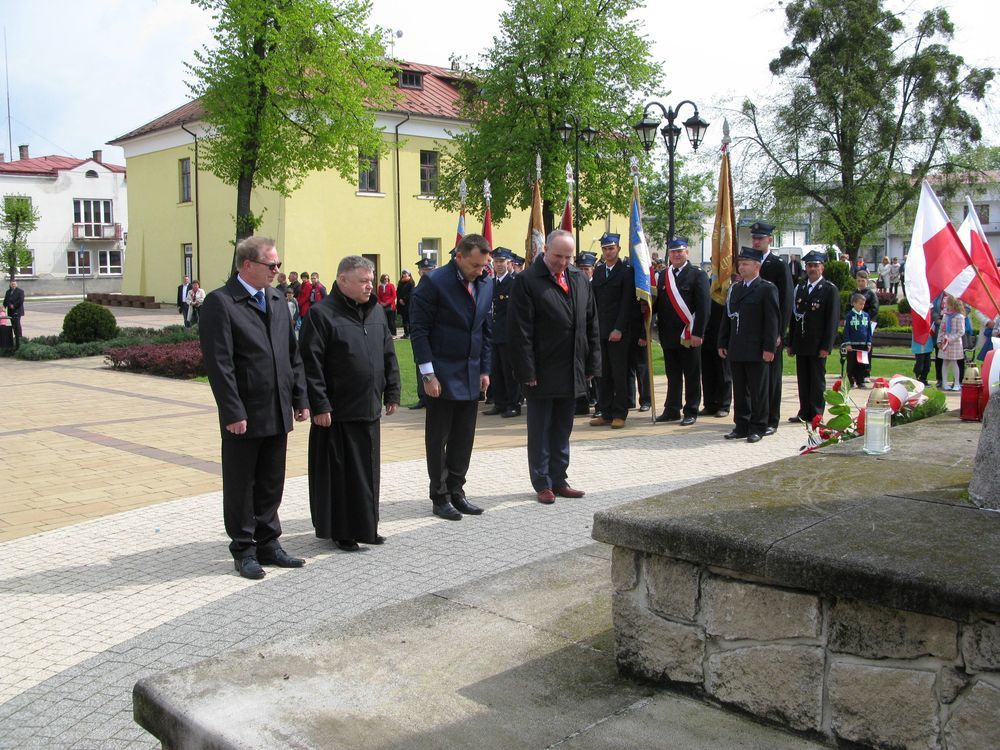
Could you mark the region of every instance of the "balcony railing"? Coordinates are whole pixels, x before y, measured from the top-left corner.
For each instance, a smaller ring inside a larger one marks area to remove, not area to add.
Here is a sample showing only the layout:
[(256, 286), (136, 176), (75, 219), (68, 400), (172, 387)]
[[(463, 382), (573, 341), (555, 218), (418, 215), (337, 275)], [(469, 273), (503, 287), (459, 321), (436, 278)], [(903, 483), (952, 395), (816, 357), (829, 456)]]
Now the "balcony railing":
[(73, 240), (96, 241), (121, 240), (123, 236), (121, 223), (105, 224), (96, 224), (81, 223), (72, 225)]

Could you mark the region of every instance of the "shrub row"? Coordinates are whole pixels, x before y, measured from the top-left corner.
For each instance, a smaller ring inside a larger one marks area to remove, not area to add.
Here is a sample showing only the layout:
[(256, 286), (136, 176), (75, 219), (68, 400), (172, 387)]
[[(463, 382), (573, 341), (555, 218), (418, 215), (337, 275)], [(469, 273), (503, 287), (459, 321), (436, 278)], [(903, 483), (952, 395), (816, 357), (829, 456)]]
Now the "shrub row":
[(112, 348), (105, 353), (105, 360), (112, 368), (162, 376), (180, 378), (191, 378), (206, 375), (200, 346), (197, 341), (186, 341), (181, 343), (163, 344), (135, 344), (123, 347)]
[(101, 355), (110, 349), (139, 343), (160, 344), (172, 344), (187, 341), (198, 341), (197, 327), (169, 326), (162, 329), (142, 328), (129, 328), (119, 329), (117, 337), (109, 340), (78, 343), (69, 342), (62, 336), (41, 336), (23, 340), (21, 347), (12, 355), (19, 359), (31, 361), (40, 361)]

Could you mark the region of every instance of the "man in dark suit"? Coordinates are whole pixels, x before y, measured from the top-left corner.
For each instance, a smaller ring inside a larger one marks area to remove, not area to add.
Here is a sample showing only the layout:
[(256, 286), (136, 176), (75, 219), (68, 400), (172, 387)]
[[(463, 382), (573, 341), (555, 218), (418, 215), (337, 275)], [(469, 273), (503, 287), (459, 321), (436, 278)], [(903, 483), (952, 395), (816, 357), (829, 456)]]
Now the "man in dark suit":
[(508, 310), (510, 298), (514, 282), (514, 274), (510, 272), (511, 251), (503, 246), (493, 249), (492, 257), (494, 273), (492, 319), (493, 345), (490, 378), (493, 407), (483, 413), (487, 415), (500, 415), (505, 418), (517, 417), (521, 415), (520, 391), (511, 366), (507, 340)]
[[(416, 264), (418, 276), (416, 286), (419, 286), (437, 266), (434, 260), (425, 257), (418, 260)], [(408, 408), (413, 410), (426, 408), (426, 396), (424, 388), (424, 383), (418, 368), (416, 370), (416, 381), (418, 398), (417, 402)]]
[(823, 278), (824, 265), (826, 258), (824, 253), (813, 251), (805, 255), (806, 280), (795, 289), (793, 319), (790, 326), (788, 345), (789, 355), (795, 357), (799, 400), (798, 414), (789, 418), (790, 422), (811, 422), (814, 416), (823, 414), (825, 410), (824, 398), (826, 363), (833, 346), (840, 317), (840, 292), (833, 283)]
[(804, 271), (803, 262), (798, 255), (791, 255), (788, 263), (793, 285), (798, 285), (804, 277)]
[(425, 446), (433, 514), (448, 520), (461, 520), (463, 515), (479, 515), (484, 511), (468, 501), (464, 489), (474, 441), (479, 397), (489, 386), (492, 339), (493, 278), (483, 273), (492, 248), (483, 236), (468, 233), (458, 245), (450, 262), (424, 277), (411, 297), (410, 325), (412, 349), (426, 395)]
[(570, 435), (572, 431), (576, 398), (586, 395), (587, 381), (600, 373), (600, 342), (596, 307), (589, 282), (583, 272), (570, 265), (575, 249), (573, 234), (563, 230), (555, 230), (548, 235), (544, 254), (536, 258), (530, 267), (516, 277), (510, 308), (509, 344), (515, 374), (525, 394), (527, 403), (527, 451), (531, 482), (540, 503), (552, 504), (556, 495), (568, 498), (582, 497), (584, 492), (571, 487), (567, 480)]
[(188, 306), (186, 300), (188, 292), (190, 288), (190, 277), (186, 275), (183, 278), (182, 284), (177, 287), (177, 303), (178, 311), (181, 315), (183, 320), (187, 322), (187, 310)]
[(719, 339), (719, 356), (729, 361), (732, 370), (735, 428), (724, 437), (730, 439), (745, 438), (749, 444), (760, 441), (767, 427), (769, 391), (766, 369), (775, 358), (778, 337), (779, 313), (777, 290), (774, 285), (760, 277), (762, 254), (757, 250), (743, 246), (738, 259), (738, 266), (741, 279), (730, 287)]
[[(655, 301), (658, 333), (663, 353), (668, 386), (663, 412), (656, 418), (657, 422), (680, 421), (682, 426), (695, 424), (701, 400), (701, 348), (710, 309), (709, 280), (706, 272), (688, 262), (688, 240), (683, 237), (676, 237), (668, 242), (669, 267), (659, 276)], [(682, 415), (682, 389), (684, 398)]]
[(752, 247), (762, 253), (763, 258), (760, 269), (760, 277), (777, 287), (779, 310), (779, 323), (777, 343), (774, 358), (767, 364), (767, 371), (769, 387), (769, 407), (767, 425), (764, 436), (772, 435), (777, 431), (780, 419), (780, 405), (782, 389), (783, 355), (783, 346), (789, 325), (794, 289), (788, 264), (769, 251), (773, 238), (773, 225), (759, 221), (751, 225)]
[(631, 266), (620, 257), (619, 234), (605, 233), (600, 239), (603, 258), (595, 267), (590, 287), (596, 304), (599, 324), (602, 370), (598, 385), (598, 410), (601, 416), (595, 416), (589, 423), (593, 426), (609, 425), (614, 429), (623, 429), (628, 412), (629, 389), (628, 377), (632, 319), (635, 300), (635, 281)]
[(15, 350), (19, 348), (22, 335), (22, 319), (24, 315), (24, 303), (25, 295), (23, 289), (19, 288), (16, 279), (12, 279), (9, 283), (9, 288), (5, 292), (2, 304), (6, 312), (11, 324)]
[(255, 236), (243, 240), (236, 246), (237, 273), (224, 286), (208, 294), (201, 308), (200, 329), (201, 346), (208, 377), (219, 411), (222, 442), (223, 500), (224, 519), (236, 570), (245, 578), (264, 578), (263, 563), (285, 567), (302, 567), (304, 560), (287, 555), (278, 541), (282, 531), (278, 515), (284, 484), (287, 435), (292, 429), (292, 418), (301, 422), (310, 418), (303, 367), (286, 301), (271, 285), (281, 265), (273, 239)]

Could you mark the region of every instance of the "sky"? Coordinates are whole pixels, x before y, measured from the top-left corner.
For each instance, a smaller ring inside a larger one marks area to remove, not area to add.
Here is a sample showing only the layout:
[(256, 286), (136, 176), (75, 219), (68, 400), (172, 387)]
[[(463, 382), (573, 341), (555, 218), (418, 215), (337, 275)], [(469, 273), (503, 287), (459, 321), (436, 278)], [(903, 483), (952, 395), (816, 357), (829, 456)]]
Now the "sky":
[[(95, 149), (103, 149), (106, 162), (125, 164), (122, 150), (105, 143), (185, 103), (189, 98), (185, 62), (193, 61), (193, 51), (211, 42), (211, 16), (186, 0), (38, 0), (23, 2), (0, 0), (0, 23), (7, 44), (0, 97), (9, 85), (10, 129), (5, 106), (0, 105), (0, 149), (10, 160), (20, 144), (28, 144), (31, 156), (58, 154), (86, 157)], [(652, 40), (653, 58), (664, 65), (664, 105), (693, 99), (710, 122), (720, 123), (726, 107), (737, 107), (745, 96), (764, 104), (778, 91), (767, 66), (786, 41), (782, 3), (762, 0), (700, 0), (695, 3), (670, 3), (653, 0), (635, 14), (643, 33)], [(460, 4), (450, 0), (373, 0), (371, 22), (395, 33), (394, 56), (412, 61), (446, 66), (452, 53), (474, 62), (492, 42), (505, 0), (477, 0)], [(1000, 50), (994, 37), (1000, 25), (1000, 4), (972, 0), (944, 0), (957, 31), (951, 44), (970, 64), (1000, 68)], [(1000, 85), (997, 81), (986, 107), (976, 108), (991, 143), (1000, 143)], [(934, 4), (928, 0), (889, 0), (889, 7), (914, 18)], [(722, 137), (718, 124), (709, 131), (706, 142)], [(614, 40), (608, 40), (609, 53), (614, 53)]]

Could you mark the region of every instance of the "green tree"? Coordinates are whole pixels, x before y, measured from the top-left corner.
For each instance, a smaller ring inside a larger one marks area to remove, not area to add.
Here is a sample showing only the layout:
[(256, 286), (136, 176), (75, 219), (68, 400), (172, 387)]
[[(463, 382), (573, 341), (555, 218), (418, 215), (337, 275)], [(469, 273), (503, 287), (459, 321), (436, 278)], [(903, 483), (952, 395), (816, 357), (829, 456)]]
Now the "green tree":
[(924, 177), (947, 160), (947, 155), (982, 137), (978, 120), (963, 107), (963, 102), (983, 100), (994, 76), (993, 70), (972, 68), (946, 46), (954, 27), (943, 8), (926, 12), (913, 29), (906, 29), (900, 17), (885, 8), (884, 0), (794, 0), (786, 8), (787, 30), (792, 38), (770, 65), (771, 72), (788, 82), (788, 94), (767, 117), (748, 99), (742, 110), (753, 132), (751, 151), (766, 157), (770, 173), (765, 179), (777, 205), (810, 202), (824, 212), (824, 218), (835, 226), (835, 242), (854, 258), (866, 235), (876, 232), (914, 198)]
[(30, 198), (16, 195), (5, 195), (3, 199), (2, 214), (0, 214), (0, 226), (6, 235), (0, 239), (0, 262), (12, 281), (16, 279), (18, 268), (32, 264), (31, 253), (27, 244), (27, 236), (35, 230), (40, 219), (39, 213), (33, 206)]
[(660, 76), (659, 67), (650, 58), (650, 42), (640, 34), (638, 22), (629, 18), (642, 0), (513, 0), (500, 18), (498, 34), (478, 65), (466, 66), (469, 82), (460, 104), (463, 117), (473, 122), (471, 128), (455, 135), (452, 152), (442, 165), (439, 207), (455, 211), (459, 202), (459, 183), (464, 178), (469, 186), (469, 206), (480, 210), (484, 203), (479, 185), (489, 178), (492, 191), (491, 209), (494, 220), (505, 218), (513, 208), (528, 208), (536, 172), (536, 153), (541, 155), (543, 174), (543, 212), (546, 231), (552, 226), (554, 214), (561, 211), (567, 196), (565, 165), (574, 159), (573, 144), (564, 144), (556, 128), (573, 116), (598, 131), (592, 146), (580, 145), (580, 217), (575, 217), (581, 225), (627, 208), (632, 192), (628, 158), (645, 153), (630, 126), (641, 118), (642, 99), (652, 94)]
[[(699, 236), (703, 233), (702, 224), (707, 216), (714, 213), (715, 207), (713, 201), (718, 174), (685, 170), (685, 160), (675, 156), (675, 234), (686, 237)], [(643, 228), (649, 241), (664, 248), (669, 240), (669, 195), (668, 166), (664, 163), (643, 191), (641, 198), (643, 207)]]
[(196, 63), (187, 66), (194, 79), (188, 85), (204, 106), (204, 118), (214, 133), (205, 142), (205, 166), (225, 183), (237, 186), (235, 240), (250, 236), (262, 219), (251, 212), (251, 192), (259, 184), (289, 195), (309, 172), (334, 168), (346, 179), (357, 179), (360, 153), (378, 154), (385, 146), (375, 122), (375, 110), (390, 106), (394, 69), (386, 62), (380, 34), (366, 27), (371, 2), (365, 0), (191, 0), (213, 14), (215, 45), (194, 53)]

